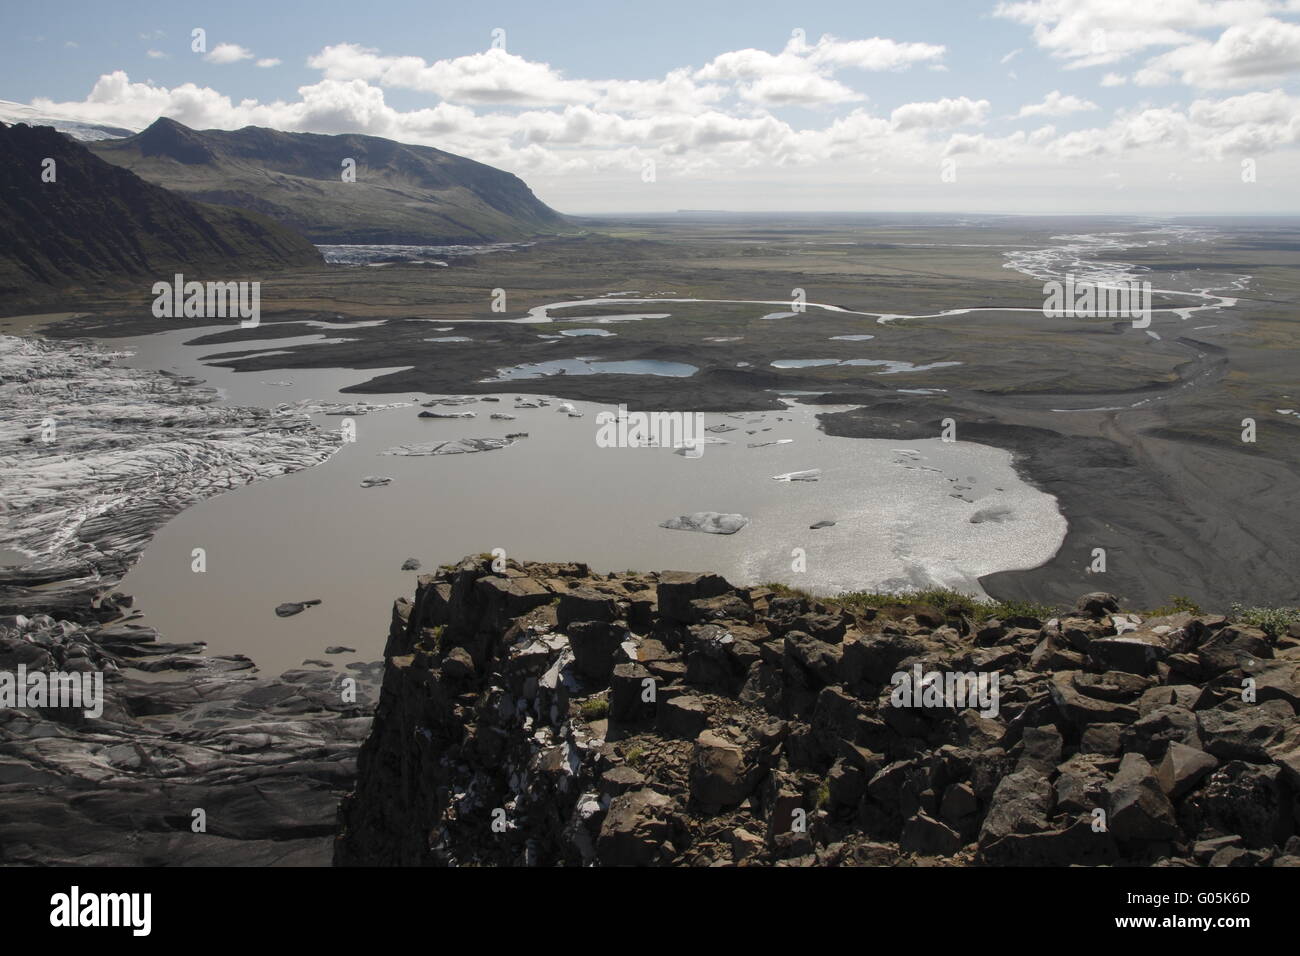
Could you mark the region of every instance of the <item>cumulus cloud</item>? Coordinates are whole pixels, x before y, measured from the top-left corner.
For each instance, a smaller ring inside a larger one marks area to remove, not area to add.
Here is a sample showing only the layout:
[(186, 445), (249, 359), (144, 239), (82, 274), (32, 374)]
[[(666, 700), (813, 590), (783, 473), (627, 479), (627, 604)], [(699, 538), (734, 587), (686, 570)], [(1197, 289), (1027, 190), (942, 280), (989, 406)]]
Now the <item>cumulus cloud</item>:
[(212, 63), (225, 65), (253, 58), (254, 54), (240, 45), (232, 43), (220, 43), (204, 55), (204, 59)]
[(619, 112), (644, 113), (687, 112), (707, 108), (721, 100), (729, 92), (723, 85), (695, 82), (688, 67), (669, 72), (663, 79), (641, 80), (617, 80), (604, 82), (601, 94), (594, 104), (597, 108)]
[(1300, 68), (1300, 25), (1265, 17), (1251, 24), (1230, 26), (1212, 42), (1204, 41), (1190, 43), (1155, 58), (1134, 77), (1138, 85), (1161, 85), (1177, 80), (1187, 85), (1205, 88), (1228, 88), (1281, 79)]
[(323, 71), (327, 79), (373, 81), (382, 87), (401, 88), (432, 94), (451, 102), (499, 105), (556, 105), (591, 102), (599, 92), (594, 84), (568, 80), (547, 64), (530, 61), (497, 48), (452, 59), (429, 63), (417, 56), (386, 56), (373, 49), (349, 43), (326, 47), (307, 61), (310, 66)]
[(852, 68), (873, 72), (902, 70), (917, 64), (936, 64), (944, 56), (946, 49), (941, 45), (916, 42), (901, 42), (879, 37), (861, 40), (843, 41), (827, 35), (820, 38), (815, 46), (807, 50), (807, 59), (815, 66), (827, 66), (835, 68)]
[(1165, 0), (1147, 3), (1111, 0), (1004, 0), (995, 7), (994, 15), (1031, 27), (1033, 39), (1038, 47), (1076, 67), (1113, 63), (1137, 52), (1159, 47), (1178, 46), (1196, 41), (1196, 31), (1226, 27), (1256, 19), (1273, 5), (1265, 0)]
[(867, 97), (833, 76), (837, 70), (854, 70), (871, 72), (900, 71), (922, 63), (938, 67), (946, 51), (942, 45), (898, 41), (877, 37), (861, 40), (841, 40), (826, 34), (810, 45), (797, 34), (776, 54), (752, 48), (722, 53), (694, 73), (695, 80), (713, 83), (732, 84), (741, 100), (764, 106), (821, 106), (861, 101)]
[(1058, 90), (1052, 90), (1041, 103), (1023, 105), (1015, 117), (1022, 118), (1033, 116), (1064, 116), (1073, 113), (1098, 109), (1097, 104), (1073, 95), (1064, 95)]
[(705, 109), (729, 95), (757, 107), (823, 106), (861, 101), (866, 96), (833, 75), (839, 70), (898, 71), (919, 64), (938, 65), (946, 50), (942, 45), (885, 39), (843, 40), (827, 35), (810, 45), (797, 35), (778, 53), (755, 49), (728, 50), (697, 69), (679, 68), (660, 80), (572, 80), (550, 65), (496, 49), (432, 62), (416, 56), (393, 56), (349, 42), (326, 47), (307, 61), (331, 80), (364, 80), (385, 88), (412, 90), (437, 96), (444, 101), (471, 105), (560, 107), (581, 104), (634, 112)]
[[(1300, 24), (1277, 17), (1300, 14), (1300, 4), (1292, 0), (1167, 0), (1149, 3), (1131, 3), (1121, 0), (1004, 0), (995, 7), (994, 15), (1031, 27), (1033, 42), (1072, 69), (1108, 64), (1142, 55), (1149, 57), (1133, 73), (1133, 82), (1140, 86), (1158, 86), (1177, 83), (1204, 88), (1230, 88), (1275, 81), (1300, 68)], [(1122, 85), (1123, 76), (1112, 72), (1103, 77), (1103, 86)]]
[(777, 75), (761, 77), (752, 83), (740, 86), (739, 94), (743, 100), (766, 106), (808, 106), (844, 103), (866, 99), (864, 95), (856, 92), (839, 81), (815, 74), (795, 75)]
[(905, 104), (892, 111), (891, 120), (895, 128), (901, 130), (920, 128), (946, 128), (962, 125), (984, 123), (990, 108), (989, 100), (975, 101), (964, 96), (954, 99), (947, 98), (936, 101)]
[(281, 64), (283, 62), (278, 58), (263, 58), (256, 61), (256, 66), (260, 68), (272, 68)]

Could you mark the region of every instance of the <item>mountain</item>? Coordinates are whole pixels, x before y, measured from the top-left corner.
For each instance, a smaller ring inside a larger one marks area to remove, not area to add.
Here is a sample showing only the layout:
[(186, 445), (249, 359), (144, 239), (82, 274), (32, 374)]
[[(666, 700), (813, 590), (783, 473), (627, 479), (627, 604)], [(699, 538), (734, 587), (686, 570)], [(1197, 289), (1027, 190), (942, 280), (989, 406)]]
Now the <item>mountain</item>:
[[(101, 158), (128, 168), (150, 181), (195, 199), (261, 212), (321, 243), (473, 243), (517, 240), (569, 230), (569, 222), (539, 200), (520, 178), (486, 165), (430, 147), (407, 145), (374, 136), (289, 133), (254, 126), (235, 131), (196, 130), (162, 117), (141, 133), (123, 139), (97, 142), (91, 147)], [(355, 161), (355, 182), (343, 182), (344, 160)]]
[[(175, 271), (193, 273), (195, 278), (233, 278), (295, 266), (320, 264), (320, 252), (300, 235), (257, 214), (192, 202), (99, 158), (52, 127), (0, 126), (0, 291), (6, 306), (45, 289), (97, 283), (132, 276), (167, 278)], [(54, 159), (55, 182), (41, 181), (45, 159)]]

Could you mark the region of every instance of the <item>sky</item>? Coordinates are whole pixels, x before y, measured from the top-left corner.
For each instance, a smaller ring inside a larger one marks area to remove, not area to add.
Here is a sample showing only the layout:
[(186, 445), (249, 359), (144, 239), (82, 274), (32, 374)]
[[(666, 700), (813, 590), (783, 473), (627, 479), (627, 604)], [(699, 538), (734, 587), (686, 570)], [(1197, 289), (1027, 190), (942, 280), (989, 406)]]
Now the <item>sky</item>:
[(256, 126), (320, 133), (359, 132), (445, 149), (516, 173), (547, 203), (568, 214), (683, 210), (1173, 214), (1300, 214), (1300, 0), (934, 0), (777, 3), (749, 2), (370, 2), (99, 2), (23, 3), (0, 3), (0, 99), (31, 105), (43, 114), (141, 129), (162, 115), (199, 129)]

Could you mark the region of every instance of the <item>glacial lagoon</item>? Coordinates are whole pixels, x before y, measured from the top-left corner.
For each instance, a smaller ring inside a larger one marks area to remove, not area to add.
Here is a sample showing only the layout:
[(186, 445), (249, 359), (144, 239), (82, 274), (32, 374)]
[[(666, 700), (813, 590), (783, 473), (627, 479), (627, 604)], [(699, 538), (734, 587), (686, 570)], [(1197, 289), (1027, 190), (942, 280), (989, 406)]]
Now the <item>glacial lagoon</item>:
[[(474, 413), (474, 418), (420, 419), (420, 405), (440, 398), (424, 394), (354, 395), (339, 391), (385, 370), (302, 370), (240, 373), (204, 364), (204, 358), (233, 348), (184, 345), (206, 331), (194, 328), (107, 343), (115, 350), (130, 350), (129, 365), (204, 378), (230, 404), (270, 406), (298, 401), (396, 406), (357, 415), (315, 414), (312, 419), (325, 430), (353, 423), (356, 435), (323, 464), (199, 501), (163, 526), (121, 586), (170, 641), (206, 641), (212, 654), (246, 653), (269, 673), (321, 658), (340, 666), (380, 656), (385, 635), (377, 625), (395, 597), (411, 595), (416, 572), (399, 570), (409, 557), (427, 568), (498, 548), (519, 559), (587, 561), (595, 569), (712, 569), (739, 583), (779, 581), (821, 592), (943, 584), (980, 594), (977, 578), (990, 572), (1035, 567), (1054, 555), (1067, 529), (1053, 498), (1018, 479), (1007, 452), (989, 446), (936, 439), (904, 443), (825, 436), (817, 427), (817, 415), (833, 408), (804, 405), (788, 394), (785, 410), (704, 415), (711, 441), (697, 459), (667, 448), (601, 448), (596, 441), (598, 413), (613, 407), (498, 393), (432, 407)], [(493, 438), (528, 434), (484, 453), (407, 457), (382, 453), (401, 444)], [(707, 511), (745, 515), (750, 523), (733, 535), (663, 529), (667, 519)], [(318, 598), (324, 603), (287, 619), (274, 615), (276, 605)], [(202, 547), (207, 571), (193, 572), (191, 554)], [(817, 480), (784, 481), (773, 478), (816, 470)], [(324, 647), (335, 645), (357, 650), (324, 658)], [(364, 488), (363, 479), (378, 477), (392, 481)]]

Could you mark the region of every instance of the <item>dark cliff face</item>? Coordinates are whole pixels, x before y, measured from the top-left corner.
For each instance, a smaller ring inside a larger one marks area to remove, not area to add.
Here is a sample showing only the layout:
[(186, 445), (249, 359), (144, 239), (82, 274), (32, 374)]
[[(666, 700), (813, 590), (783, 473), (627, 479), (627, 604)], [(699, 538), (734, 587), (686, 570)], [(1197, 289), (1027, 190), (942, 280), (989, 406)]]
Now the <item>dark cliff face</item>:
[[(48, 290), (133, 277), (169, 278), (173, 271), (187, 272), (194, 278), (256, 278), (257, 272), (322, 263), (319, 251), (302, 236), (258, 215), (191, 202), (105, 161), (50, 127), (0, 126), (0, 292), (16, 300)], [(54, 182), (42, 181), (47, 159), (53, 160)]]
[(797, 865), (1206, 863), (1300, 865), (1300, 717), (1300, 634), (1271, 634), (1217, 617), (1182, 614), (1142, 621), (1119, 613), (1110, 595), (1090, 594), (1060, 619), (969, 620), (956, 608), (835, 606), (760, 588), (735, 588), (711, 573), (591, 575), (583, 565), (514, 564), (496, 574), (486, 560), (470, 560), (420, 579), (415, 601), (395, 605), (380, 704), (359, 760), (357, 787), (341, 804), (336, 865)]
[[(163, 117), (136, 136), (96, 143), (91, 147), (100, 157), (134, 171), (145, 179), (203, 201), (259, 211), (321, 243), (475, 243), (516, 240), (568, 230), (568, 221), (540, 201), (520, 178), (484, 164), (430, 147), (408, 145), (373, 136), (290, 133), (253, 126), (234, 131), (192, 129)], [(343, 161), (354, 163), (355, 181), (344, 181)]]

